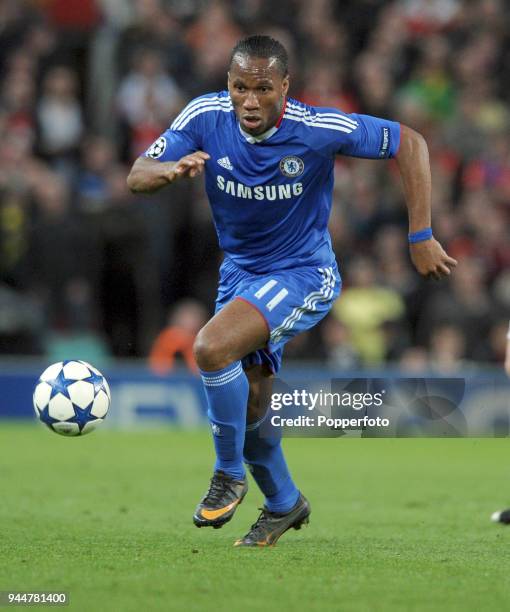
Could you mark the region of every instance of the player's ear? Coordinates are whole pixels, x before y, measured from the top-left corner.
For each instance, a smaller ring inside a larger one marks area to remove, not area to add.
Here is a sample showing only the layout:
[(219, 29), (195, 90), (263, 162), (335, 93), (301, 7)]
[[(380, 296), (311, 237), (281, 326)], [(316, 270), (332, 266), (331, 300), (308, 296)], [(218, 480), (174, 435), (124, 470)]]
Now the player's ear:
[(287, 75), (283, 78), (282, 85), (282, 93), (285, 97), (287, 95), (289, 87), (289, 76)]

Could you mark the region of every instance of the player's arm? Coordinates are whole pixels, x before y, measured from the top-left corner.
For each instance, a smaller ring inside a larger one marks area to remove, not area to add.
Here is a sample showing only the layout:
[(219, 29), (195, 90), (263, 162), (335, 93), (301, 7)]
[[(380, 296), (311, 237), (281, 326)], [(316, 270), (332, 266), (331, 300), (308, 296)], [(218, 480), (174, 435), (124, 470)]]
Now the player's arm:
[(177, 161), (160, 161), (143, 156), (139, 157), (134, 163), (127, 178), (127, 184), (130, 190), (134, 193), (153, 193), (181, 178), (192, 178), (198, 176), (203, 172), (205, 161), (211, 157), (203, 151), (197, 151), (183, 157)]
[(409, 215), (409, 238), (411, 259), (418, 272), (424, 276), (430, 276), (437, 279), (450, 274), (451, 269), (458, 263), (446, 254), (439, 243), (432, 237), (431, 220), (431, 174), (427, 144), (422, 136), (410, 128), (395, 122), (367, 115), (354, 114), (346, 115), (335, 109), (327, 108), (322, 120), (333, 126), (332, 130), (323, 131), (335, 135), (330, 144), (333, 148), (333, 152), (356, 157), (375, 159), (383, 159), (396, 158), (403, 183), (406, 202)]
[(412, 262), (420, 274), (438, 279), (449, 275), (451, 271), (457, 264), (456, 260), (447, 255), (438, 241), (433, 238), (430, 231), (431, 225), (431, 175), (428, 148), (424, 138), (418, 133), (405, 125), (401, 125), (400, 136), (400, 146), (396, 158), (403, 185), (409, 218), (410, 253)]
[(200, 105), (207, 102), (207, 98), (193, 100), (188, 105), (177, 117), (169, 128), (155, 140), (152, 144), (134, 163), (127, 178), (127, 185), (132, 192), (139, 193), (153, 193), (181, 178), (194, 178), (203, 172), (205, 162), (209, 159), (209, 155), (204, 152), (203, 137), (204, 133), (211, 130), (212, 126), (207, 126), (202, 114), (194, 112)]

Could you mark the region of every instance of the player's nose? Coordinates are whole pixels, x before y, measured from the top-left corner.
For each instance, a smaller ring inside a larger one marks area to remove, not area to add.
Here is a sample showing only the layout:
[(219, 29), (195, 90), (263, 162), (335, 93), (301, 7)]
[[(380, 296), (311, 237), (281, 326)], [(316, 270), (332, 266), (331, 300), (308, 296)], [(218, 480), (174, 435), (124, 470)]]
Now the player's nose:
[(251, 110), (251, 111), (259, 109), (260, 105), (257, 97), (254, 92), (250, 92), (246, 97), (243, 103), (243, 108), (246, 110)]

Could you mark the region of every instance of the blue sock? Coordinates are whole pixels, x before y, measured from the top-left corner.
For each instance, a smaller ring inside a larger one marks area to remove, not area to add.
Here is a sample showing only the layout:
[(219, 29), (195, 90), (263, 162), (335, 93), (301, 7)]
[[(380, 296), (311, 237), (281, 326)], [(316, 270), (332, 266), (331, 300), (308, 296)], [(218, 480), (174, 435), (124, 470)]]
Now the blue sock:
[(242, 368), (241, 362), (237, 361), (223, 369), (210, 372), (200, 370), (208, 403), (208, 416), (211, 424), (217, 459), (215, 465), (215, 471), (220, 470), (238, 479), (244, 478), (245, 472), (243, 461), (243, 447), (245, 434), (247, 405), (249, 390), (248, 380)]
[(299, 497), (299, 492), (291, 478), (283, 453), (281, 445), (281, 428), (271, 428), (275, 436), (267, 437), (260, 436), (260, 426), (268, 415), (259, 421), (246, 427), (246, 431), (244, 447), (244, 458), (254, 478), (266, 499), (265, 504), (269, 511), (279, 513), (286, 513), (294, 507)]

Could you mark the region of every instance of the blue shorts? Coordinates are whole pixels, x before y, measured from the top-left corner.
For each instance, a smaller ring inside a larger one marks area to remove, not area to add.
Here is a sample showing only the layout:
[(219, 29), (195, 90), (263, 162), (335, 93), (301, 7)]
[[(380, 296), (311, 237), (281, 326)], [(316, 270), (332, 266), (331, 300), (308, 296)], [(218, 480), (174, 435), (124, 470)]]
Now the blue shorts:
[(267, 347), (246, 356), (243, 360), (243, 366), (258, 364), (267, 364), (275, 374), (280, 369), (284, 344), (296, 335), (313, 327), (328, 313), (341, 290), (341, 281), (336, 262), (328, 267), (301, 267), (264, 274), (250, 273), (240, 268), (226, 257), (220, 269), (220, 279), (215, 312), (219, 311), (227, 304), (236, 298), (242, 299), (255, 307), (266, 321), (270, 335)]

